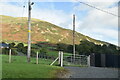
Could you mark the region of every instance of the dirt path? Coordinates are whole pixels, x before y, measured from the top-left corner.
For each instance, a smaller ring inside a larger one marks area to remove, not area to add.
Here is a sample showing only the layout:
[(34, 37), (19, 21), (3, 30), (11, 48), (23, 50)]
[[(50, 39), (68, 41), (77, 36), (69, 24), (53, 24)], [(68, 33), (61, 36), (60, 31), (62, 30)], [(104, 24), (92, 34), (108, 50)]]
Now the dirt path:
[(105, 68), (93, 67), (65, 67), (66, 70), (67, 68), (70, 72), (70, 78), (118, 78), (118, 69), (109, 68)]

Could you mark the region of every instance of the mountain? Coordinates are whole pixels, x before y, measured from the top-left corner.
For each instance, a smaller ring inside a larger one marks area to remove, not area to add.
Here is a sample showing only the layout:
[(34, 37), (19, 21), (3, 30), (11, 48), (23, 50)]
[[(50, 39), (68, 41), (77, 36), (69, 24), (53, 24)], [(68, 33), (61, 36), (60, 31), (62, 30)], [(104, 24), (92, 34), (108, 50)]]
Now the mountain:
[[(51, 23), (37, 19), (32, 18), (31, 25), (31, 29), (32, 29), (31, 33), (32, 37), (31, 36), (32, 43), (35, 43), (40, 41), (44, 42), (57, 43), (61, 43), (72, 44), (72, 30), (62, 28)], [(0, 19), (0, 20), (2, 23), (2, 41), (9, 42), (22, 42), (27, 43), (28, 34), (27, 19), (26, 17), (13, 17), (1, 15), (0, 16), (3, 19)], [(106, 44), (108, 43), (98, 40), (94, 40), (96, 39), (91, 38), (80, 33), (76, 32), (75, 35), (76, 33), (75, 39), (76, 39), (75, 43), (78, 44), (79, 44), (81, 40), (87, 40), (91, 42), (94, 42), (96, 44)]]

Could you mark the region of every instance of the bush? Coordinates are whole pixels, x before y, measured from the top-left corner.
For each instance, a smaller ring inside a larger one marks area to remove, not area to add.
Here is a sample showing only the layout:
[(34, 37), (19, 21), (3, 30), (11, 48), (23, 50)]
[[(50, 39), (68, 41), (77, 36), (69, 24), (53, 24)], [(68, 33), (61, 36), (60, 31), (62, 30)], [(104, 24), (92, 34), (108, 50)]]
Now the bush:
[(9, 48), (14, 48), (15, 47), (15, 43), (9, 43)]
[(17, 47), (17, 51), (22, 52), (24, 51), (24, 44), (23, 43), (19, 43), (18, 45), (17, 43), (16, 49)]

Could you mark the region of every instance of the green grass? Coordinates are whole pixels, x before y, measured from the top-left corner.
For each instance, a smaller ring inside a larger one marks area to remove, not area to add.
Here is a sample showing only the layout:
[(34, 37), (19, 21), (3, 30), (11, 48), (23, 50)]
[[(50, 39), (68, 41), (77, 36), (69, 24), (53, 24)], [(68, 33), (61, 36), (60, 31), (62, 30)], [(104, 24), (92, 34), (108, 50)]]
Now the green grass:
[(58, 57), (58, 51), (50, 51), (50, 49), (47, 53), (47, 55), (51, 56)]
[(8, 63), (8, 55), (2, 55), (2, 78), (55, 78), (56, 76), (57, 71), (59, 70), (63, 70), (65, 69), (57, 66), (52, 66), (48, 65), (53, 61), (51, 60), (39, 59), (39, 64), (34, 64), (36, 63), (36, 59), (35, 58), (31, 58), (31, 63), (27, 63), (26, 58), (25, 56), (12, 56), (12, 63)]
[[(56, 57), (57, 59), (58, 55), (58, 51), (50, 51), (50, 49), (47, 53), (47, 55)], [(71, 56), (71, 53), (68, 53), (64, 52), (64, 54), (63, 52), (64, 56)]]

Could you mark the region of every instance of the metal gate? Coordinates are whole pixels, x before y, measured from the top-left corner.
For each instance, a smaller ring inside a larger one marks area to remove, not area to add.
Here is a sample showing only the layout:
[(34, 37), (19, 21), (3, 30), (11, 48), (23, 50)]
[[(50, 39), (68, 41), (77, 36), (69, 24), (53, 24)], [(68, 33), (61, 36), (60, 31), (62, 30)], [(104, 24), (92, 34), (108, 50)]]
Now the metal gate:
[(60, 67), (67, 66), (81, 66), (85, 67), (90, 66), (90, 57), (91, 56), (81, 55), (76, 54), (74, 59), (73, 54), (68, 53), (70, 54), (64, 53), (61, 51), (59, 51), (58, 56), (50, 65), (52, 65), (57, 61), (58, 61), (58, 65), (62, 66)]
[(75, 59), (73, 56), (73, 54), (66, 55), (64, 52), (63, 61), (64, 66), (90, 66), (90, 56), (82, 55), (75, 55)]

